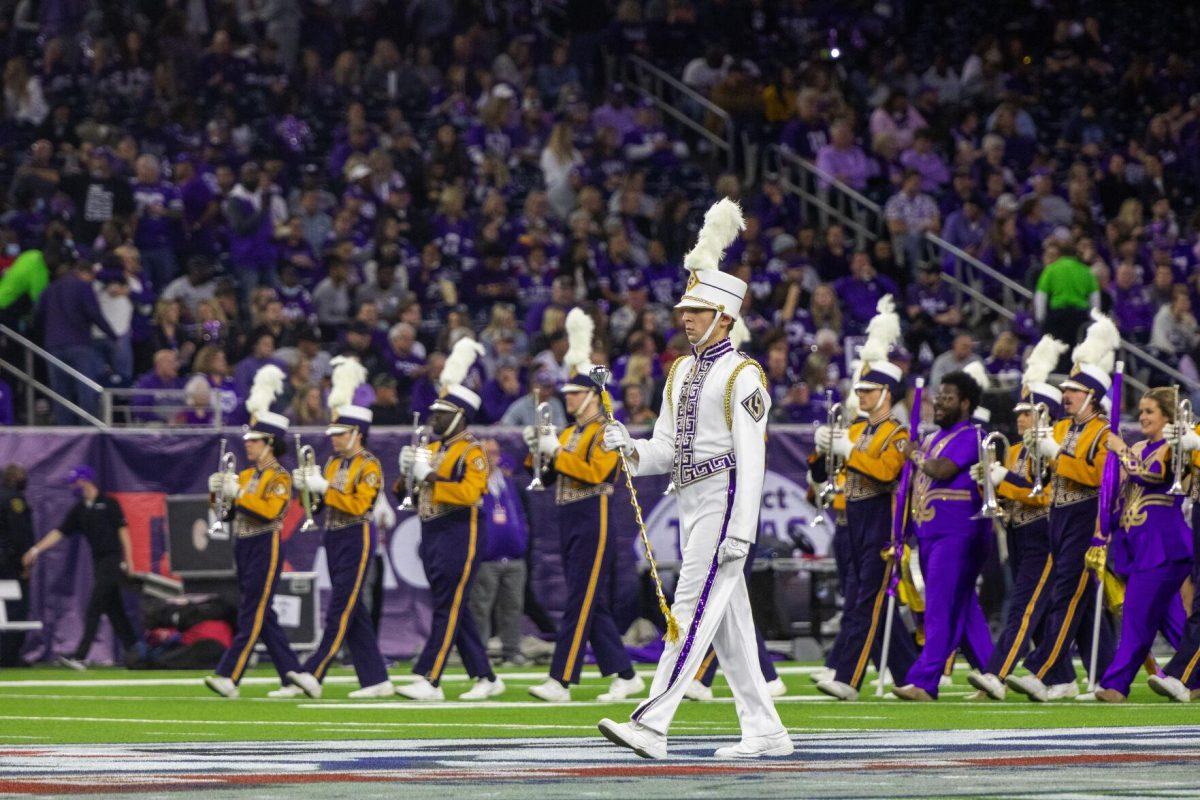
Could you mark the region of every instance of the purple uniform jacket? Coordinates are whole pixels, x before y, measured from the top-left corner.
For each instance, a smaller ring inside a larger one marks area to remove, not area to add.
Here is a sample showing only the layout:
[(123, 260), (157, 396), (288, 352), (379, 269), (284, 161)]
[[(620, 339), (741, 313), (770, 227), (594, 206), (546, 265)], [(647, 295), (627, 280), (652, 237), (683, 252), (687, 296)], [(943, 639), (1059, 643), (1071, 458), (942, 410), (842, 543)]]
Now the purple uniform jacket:
[(1171, 467), (1171, 449), (1165, 440), (1155, 441), (1143, 440), (1132, 445), (1121, 459), (1126, 478), (1121, 497), (1119, 524), (1114, 534), (1111, 551), (1113, 565), (1119, 572), (1140, 572), (1175, 562), (1190, 561), (1193, 555), (1192, 536), (1182, 514), (1183, 495), (1170, 495), (1168, 490), (1174, 479)]
[(935, 480), (918, 469), (914, 474), (913, 495), (911, 516), (918, 539), (926, 539), (973, 534), (980, 529), (979, 521), (970, 519), (980, 510), (981, 499), (977, 485), (969, 476), (969, 468), (978, 461), (978, 429), (965, 419), (948, 429), (941, 429), (925, 437), (921, 450), (927, 459), (944, 458), (952, 460), (960, 470), (948, 481)]

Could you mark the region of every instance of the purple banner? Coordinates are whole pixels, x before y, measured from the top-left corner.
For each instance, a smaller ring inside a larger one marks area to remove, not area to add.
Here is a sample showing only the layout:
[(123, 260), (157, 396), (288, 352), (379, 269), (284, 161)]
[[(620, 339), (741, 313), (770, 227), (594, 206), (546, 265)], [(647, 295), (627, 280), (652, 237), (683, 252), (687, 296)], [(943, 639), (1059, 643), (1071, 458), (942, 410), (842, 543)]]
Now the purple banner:
[[(168, 496), (205, 494), (208, 474), (216, 470), (222, 434), (243, 463), (239, 429), (225, 432), (176, 430), (100, 432), (92, 429), (9, 429), (0, 432), (0, 466), (19, 462), (29, 473), (28, 497), (38, 538), (59, 525), (75, 499), (64, 481), (72, 466), (86, 463), (96, 468), (102, 490), (115, 496), (125, 511), (134, 545), (135, 570), (167, 573), (165, 516)], [(817, 512), (807, 501), (806, 460), (812, 446), (811, 429), (799, 425), (771, 428), (759, 544), (777, 554), (792, 554), (799, 539), (819, 555), (829, 555), (832, 526), (825, 522), (811, 524)], [(31, 577), (31, 618), (43, 620), (44, 631), (29, 636), (26, 657), (40, 658), (73, 650), (81, 633), (82, 613), (91, 584), (90, 556), (80, 536), (68, 539), (39, 558)], [(397, 512), (396, 524), (382, 536), (386, 568), (381, 643), (388, 657), (407, 658), (418, 652), (428, 631), (430, 614), (428, 586), (417, 553), (421, 525), (414, 515)], [(535, 597), (556, 618), (565, 599), (553, 489), (527, 494), (531, 541), (530, 578)], [(639, 615), (639, 569), (641, 556), (631, 504), (621, 481), (611, 503), (611, 531), (617, 542), (617, 570), (622, 587), (614, 596), (618, 624), (625, 627)], [(658, 476), (635, 480), (656, 557), (669, 569), (679, 559), (678, 524), (674, 495), (663, 496), (668, 477)], [(297, 534), (301, 513), (294, 503), (284, 530), (285, 571), (318, 571), (321, 586), (328, 586), (320, 533)], [(400, 448), (410, 442), (410, 431), (396, 428), (372, 430), (369, 447), (382, 461), (393, 509), (399, 501), (390, 495)], [(496, 438), (507, 463), (522, 464), (526, 451), (517, 428), (477, 428), (478, 438)], [(303, 442), (314, 447), (319, 465), (331, 454), (322, 430), (302, 431)], [(91, 656), (100, 661), (112, 659), (115, 650), (106, 620)], [(286, 467), (295, 466), (294, 440), (289, 436), (289, 454), (282, 459)], [(523, 487), (529, 476), (520, 474), (515, 479)]]

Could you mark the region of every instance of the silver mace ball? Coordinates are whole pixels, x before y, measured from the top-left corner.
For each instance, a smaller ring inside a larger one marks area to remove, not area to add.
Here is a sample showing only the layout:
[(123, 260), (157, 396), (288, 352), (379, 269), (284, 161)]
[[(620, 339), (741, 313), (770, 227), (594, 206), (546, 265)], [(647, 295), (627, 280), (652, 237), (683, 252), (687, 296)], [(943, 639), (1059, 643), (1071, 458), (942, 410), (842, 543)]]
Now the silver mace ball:
[(592, 368), (589, 374), (590, 378), (602, 391), (610, 381), (612, 376), (612, 371), (606, 366), (599, 365)]

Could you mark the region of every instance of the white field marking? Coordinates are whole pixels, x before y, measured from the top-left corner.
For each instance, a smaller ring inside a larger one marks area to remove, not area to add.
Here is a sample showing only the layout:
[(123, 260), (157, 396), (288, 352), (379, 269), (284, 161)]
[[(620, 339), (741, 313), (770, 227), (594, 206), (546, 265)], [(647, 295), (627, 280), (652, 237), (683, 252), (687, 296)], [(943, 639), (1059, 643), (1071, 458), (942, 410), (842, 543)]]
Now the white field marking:
[[(218, 726), (234, 725), (260, 727), (297, 727), (314, 728), (314, 723), (310, 721), (224, 720), (194, 720), (130, 718), (109, 717), (47, 716), (26, 716), (2, 715), (0, 720), (139, 724), (171, 726), (213, 725)], [(511, 730), (515, 727), (526, 729), (594, 731), (595, 725), (520, 724), (504, 723), (390, 722), (383, 721), (367, 722), (337, 721), (318, 723), (323, 727), (357, 731), (382, 728), (386, 730), (396, 729), (453, 727), (464, 728), (491, 728)], [(8, 737), (4, 734), (0, 734), (0, 741)]]

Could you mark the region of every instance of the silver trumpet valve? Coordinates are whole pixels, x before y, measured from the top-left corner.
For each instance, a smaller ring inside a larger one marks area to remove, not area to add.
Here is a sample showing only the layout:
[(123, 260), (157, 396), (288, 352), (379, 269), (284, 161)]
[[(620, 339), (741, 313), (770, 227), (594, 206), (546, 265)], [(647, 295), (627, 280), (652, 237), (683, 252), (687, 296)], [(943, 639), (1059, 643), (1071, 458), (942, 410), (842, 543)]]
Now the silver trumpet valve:
[[(529, 491), (544, 491), (546, 487), (543, 480), (543, 475), (548, 465), (546, 457), (542, 452), (538, 442), (535, 442), (531, 452), (533, 477), (525, 489)], [(536, 411), (538, 418), (536, 429), (538, 437), (554, 434), (555, 430), (552, 419), (552, 407), (547, 401), (537, 405)]]

